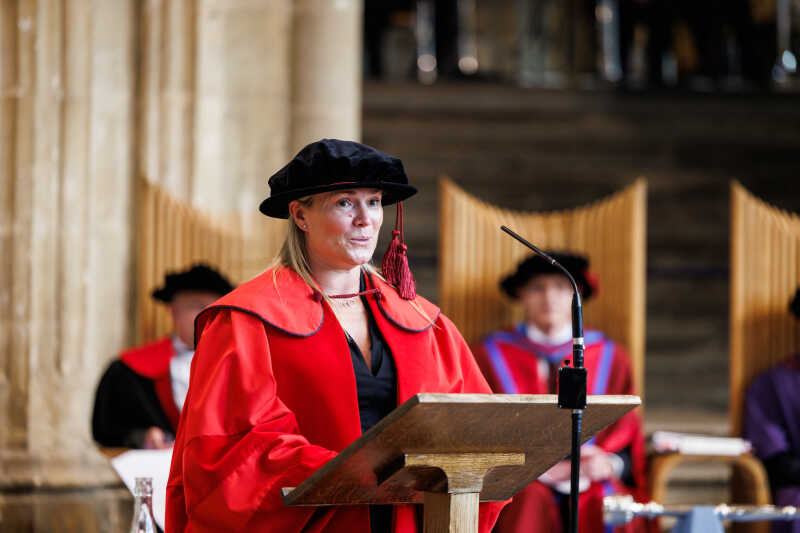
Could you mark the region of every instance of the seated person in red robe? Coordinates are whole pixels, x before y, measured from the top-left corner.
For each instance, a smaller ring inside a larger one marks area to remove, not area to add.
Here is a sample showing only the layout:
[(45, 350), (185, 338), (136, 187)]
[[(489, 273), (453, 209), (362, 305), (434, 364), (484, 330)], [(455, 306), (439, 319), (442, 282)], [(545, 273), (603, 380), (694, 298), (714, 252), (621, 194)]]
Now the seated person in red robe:
[[(794, 354), (782, 363), (758, 376), (750, 386), (746, 395), (743, 436), (753, 444), (755, 454), (765, 464), (775, 505), (800, 507), (800, 354)], [(788, 521), (773, 521), (772, 526), (773, 533), (800, 533), (800, 520)], [(791, 313), (800, 319), (800, 287), (788, 306)]]
[[(225, 531), (359, 533), (414, 533), (420, 531), (418, 505), (379, 506), (286, 507), (281, 488), (297, 486), (408, 398), (420, 392), (491, 393), (462, 336), (436, 306), (416, 294), (402, 239), (402, 205), (398, 206), (396, 228), (380, 274), (370, 265), (383, 221), (383, 206), (400, 202), (414, 194), (400, 160), (359, 143), (326, 139), (307, 145), (288, 164), (269, 179), (270, 195), (259, 207), (264, 215), (287, 220), (285, 242), (273, 266), (203, 311), (196, 321), (197, 346), (188, 392), (175, 443), (167, 488), (166, 529), (169, 533)], [(504, 502), (480, 503), (479, 532), (489, 533)]]
[(172, 319), (173, 333), (153, 342), (124, 351), (110, 365), (101, 378), (97, 389), (92, 419), (93, 437), (101, 446), (158, 449), (171, 447), (179, 416), (188, 388), (190, 367), (194, 352), (193, 331), (195, 318), (202, 309), (229, 292), (233, 288), (226, 278), (208, 266), (199, 264), (186, 271), (166, 274), (164, 286), (153, 291), (153, 298), (167, 305)]
[[(513, 300), (523, 306), (526, 321), (510, 329), (489, 334), (473, 350), (483, 372), (495, 392), (519, 394), (556, 394), (557, 370), (572, 354), (571, 306), (573, 291), (567, 277), (541, 257), (534, 255), (521, 262), (515, 272), (501, 281), (501, 289)], [(602, 520), (602, 498), (609, 494), (628, 493), (642, 500), (645, 483), (644, 443), (639, 412), (634, 412), (625, 416), (582, 447), (581, 460), (581, 485), (579, 530), (585, 533), (606, 532)], [(495, 531), (502, 533), (557, 533), (568, 529), (570, 461), (562, 461), (517, 495), (501, 514)], [(588, 394), (634, 394), (629, 358), (624, 349), (598, 331), (586, 330), (585, 335), (585, 366), (588, 372)], [(597, 291), (597, 282), (588, 267), (588, 260), (581, 256), (550, 252), (575, 278), (585, 302)], [(629, 532), (640, 529), (644, 522), (637, 520), (625, 527)]]

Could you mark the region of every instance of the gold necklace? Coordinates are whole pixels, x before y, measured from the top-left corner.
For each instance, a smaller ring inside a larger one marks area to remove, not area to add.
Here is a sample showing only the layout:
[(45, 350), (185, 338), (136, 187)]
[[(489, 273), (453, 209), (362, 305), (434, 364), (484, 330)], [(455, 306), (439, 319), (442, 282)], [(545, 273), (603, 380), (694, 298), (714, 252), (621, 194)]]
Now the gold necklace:
[(353, 307), (359, 302), (358, 296), (353, 296), (348, 298), (331, 298), (331, 302), (335, 304), (335, 307), (344, 309)]

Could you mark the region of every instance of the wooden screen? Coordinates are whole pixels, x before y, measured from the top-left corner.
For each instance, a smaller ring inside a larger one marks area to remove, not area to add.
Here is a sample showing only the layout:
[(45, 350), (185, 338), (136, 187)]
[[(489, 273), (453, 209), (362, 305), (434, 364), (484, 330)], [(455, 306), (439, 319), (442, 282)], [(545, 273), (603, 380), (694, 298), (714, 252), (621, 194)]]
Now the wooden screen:
[(800, 350), (800, 335), (797, 320), (788, 312), (788, 303), (800, 283), (800, 217), (769, 205), (755, 197), (736, 181), (731, 186), (731, 269), (730, 302), (730, 419), (732, 434), (740, 434), (743, 402), (747, 387), (757, 374), (781, 361), (792, 353)]
[(145, 342), (170, 332), (171, 322), (165, 307), (152, 299), (151, 294), (154, 288), (162, 285), (166, 272), (186, 269), (194, 263), (205, 262), (221, 272), (234, 284), (247, 280), (264, 270), (278, 251), (285, 232), (285, 221), (266, 218), (256, 211), (252, 214), (210, 214), (194, 208), (170, 195), (157, 186), (141, 179), (138, 200), (138, 237), (136, 318), (138, 342)]
[(584, 308), (586, 327), (601, 330), (628, 349), (631, 356), (636, 390), (642, 393), (644, 381), (646, 248), (646, 182), (641, 178), (625, 189), (603, 200), (572, 210), (536, 213), (502, 209), (484, 202), (467, 193), (445, 177), (440, 182), (441, 192), (439, 296), (442, 309), (453, 320), (468, 342), (474, 342), (488, 332), (519, 322), (522, 318), (521, 310), (502, 294), (498, 286), (499, 280), (514, 270), (519, 262), (532, 252), (499, 230), (505, 224), (544, 250), (571, 251), (588, 256), (600, 283), (600, 291)]

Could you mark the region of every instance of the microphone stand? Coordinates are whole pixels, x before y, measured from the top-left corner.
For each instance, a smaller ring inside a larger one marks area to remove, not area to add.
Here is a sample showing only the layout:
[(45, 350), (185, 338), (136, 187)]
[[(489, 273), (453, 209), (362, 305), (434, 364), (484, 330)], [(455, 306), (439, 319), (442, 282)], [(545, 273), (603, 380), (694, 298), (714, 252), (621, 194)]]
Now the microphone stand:
[(570, 498), (570, 533), (578, 533), (578, 509), (580, 458), (580, 446), (583, 412), (586, 407), (587, 389), (587, 370), (583, 367), (584, 361), (584, 342), (582, 308), (579, 290), (573, 277), (565, 268), (549, 255), (507, 227), (503, 225), (502, 230), (559, 269), (567, 276), (573, 288), (572, 313), (573, 354), (572, 367), (566, 366), (560, 368), (558, 374), (558, 407), (564, 409), (571, 409), (572, 413)]

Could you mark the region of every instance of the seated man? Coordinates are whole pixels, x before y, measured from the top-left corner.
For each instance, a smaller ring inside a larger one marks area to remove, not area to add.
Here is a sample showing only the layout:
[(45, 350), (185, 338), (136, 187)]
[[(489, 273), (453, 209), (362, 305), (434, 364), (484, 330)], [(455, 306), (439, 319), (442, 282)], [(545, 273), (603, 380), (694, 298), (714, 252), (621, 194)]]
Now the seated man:
[[(557, 370), (572, 354), (571, 306), (573, 293), (569, 280), (561, 271), (539, 256), (531, 256), (520, 263), (516, 272), (502, 280), (501, 289), (524, 307), (525, 321), (514, 328), (489, 334), (473, 351), (492, 389), (498, 393), (555, 394), (557, 385)], [(634, 412), (625, 416), (582, 447), (579, 511), (579, 530), (585, 533), (606, 531), (602, 519), (602, 497), (615, 493), (633, 494), (638, 500), (644, 498), (645, 476), (644, 443), (639, 412)], [(568, 527), (570, 463), (563, 460), (518, 494), (500, 515), (495, 531), (502, 533), (545, 532), (549, 533), (566, 531)], [(588, 394), (634, 394), (629, 360), (623, 348), (597, 331), (585, 331), (585, 363), (588, 373)], [(589, 300), (598, 289), (585, 258), (567, 254), (551, 253), (574, 277), (584, 300)], [(642, 531), (643, 520), (636, 520), (626, 526), (625, 531)]]
[(190, 270), (166, 275), (164, 286), (153, 291), (153, 298), (167, 304), (173, 321), (173, 333), (151, 343), (124, 351), (109, 367), (102, 377), (98, 386), (92, 418), (93, 438), (102, 446), (158, 449), (170, 447), (176, 430), (179, 416), (188, 389), (190, 365), (194, 351), (194, 319), (201, 310), (232, 290), (231, 284), (219, 273), (205, 265), (195, 265)]
[[(775, 506), (800, 506), (800, 354), (794, 354), (782, 363), (758, 376), (749, 387), (745, 400), (743, 437), (752, 442), (755, 453), (764, 464), (767, 471)], [(800, 533), (800, 520), (788, 522), (778, 521), (773, 522), (772, 531)], [(789, 304), (789, 311), (800, 319), (800, 287)]]

